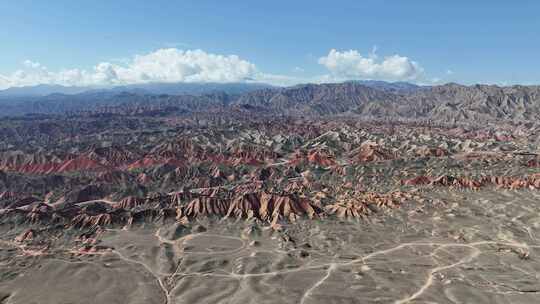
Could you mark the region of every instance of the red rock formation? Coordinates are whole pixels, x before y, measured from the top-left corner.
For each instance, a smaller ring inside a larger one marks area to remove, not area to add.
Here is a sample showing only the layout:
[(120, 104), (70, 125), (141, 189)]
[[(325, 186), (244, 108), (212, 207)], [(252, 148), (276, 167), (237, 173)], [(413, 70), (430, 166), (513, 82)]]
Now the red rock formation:
[(431, 179), (429, 177), (425, 176), (418, 176), (410, 179), (402, 180), (401, 183), (403, 185), (415, 186), (420, 185), (427, 185), (431, 183)]
[(454, 184), (455, 178), (451, 176), (445, 175), (443, 175), (436, 178), (431, 181), (431, 185), (440, 186), (450, 186)]
[(290, 182), (284, 187), (284, 191), (288, 193), (299, 192), (303, 192), (306, 188), (305, 184), (301, 181), (299, 180), (295, 180), (291, 182)]
[(417, 155), (423, 157), (443, 157), (448, 155), (448, 151), (444, 149), (440, 148), (435, 148), (423, 147), (418, 149), (417, 148), (416, 153)]
[(146, 201), (149, 202), (159, 202), (166, 201), (168, 198), (168, 194), (160, 192), (149, 192), (146, 197)]
[(137, 182), (143, 185), (150, 183), (152, 181), (151, 177), (144, 173), (140, 173), (136, 178)]
[(345, 219), (362, 218), (370, 214), (371, 210), (367, 206), (367, 205), (364, 201), (351, 199), (349, 200), (337, 202), (333, 204), (325, 206), (325, 212), (330, 215), (334, 215), (340, 218)]
[(5, 191), (0, 193), (0, 200), (8, 200), (15, 199), (20, 196), (16, 193), (11, 191)]
[(146, 210), (142, 210), (131, 213), (128, 217), (127, 222), (127, 226), (131, 226), (135, 223), (145, 221), (151, 221), (161, 216), (159, 210), (153, 209), (144, 209)]
[(364, 142), (357, 151), (354, 152), (352, 157), (354, 162), (360, 163), (373, 162), (377, 162), (382, 161), (391, 160), (395, 158), (394, 154), (388, 150), (372, 142)]
[(188, 191), (180, 191), (176, 192), (169, 194), (169, 199), (170, 203), (171, 203), (178, 206), (182, 205), (183, 202), (187, 199), (192, 199), (193, 197), (193, 195)]
[(233, 189), (237, 193), (244, 193), (260, 191), (263, 188), (264, 184), (262, 181), (253, 181), (255, 182), (251, 182), (239, 185)]
[(102, 170), (106, 170), (106, 167), (100, 164), (96, 161), (89, 158), (85, 156), (81, 156), (74, 159), (69, 160), (61, 164), (55, 172), (55, 173), (59, 173), (77, 171), (83, 171)]
[(120, 171), (114, 170), (112, 171), (108, 171), (100, 172), (97, 177), (97, 180), (101, 182), (113, 184), (117, 184), (128, 180), (128, 175), (125, 173)]
[(33, 240), (36, 234), (36, 231), (32, 229), (28, 229), (19, 235), (15, 238), (15, 241), (20, 243)]
[(42, 203), (40, 203), (33, 207), (31, 211), (26, 215), (30, 222), (34, 223), (41, 222), (52, 217), (51, 216), (52, 209), (49, 205)]
[(214, 166), (210, 168), (210, 176), (214, 178), (218, 178), (225, 179), (227, 178), (227, 176), (218, 166)]
[(162, 158), (174, 158), (183, 159), (187, 156), (191, 156), (200, 154), (203, 150), (190, 139), (183, 138), (172, 142), (167, 142), (159, 145), (154, 148), (150, 151), (151, 154), (158, 156)]
[(121, 147), (98, 147), (92, 149), (86, 153), (87, 157), (98, 162), (103, 164), (107, 166), (116, 167), (130, 163), (139, 157), (138, 153), (133, 152), (128, 149)]
[(306, 157), (305, 153), (299, 150), (296, 150), (291, 156), (288, 162), (290, 166), (296, 166), (300, 164), (304, 161), (305, 161)]
[(127, 166), (128, 171), (129, 170), (133, 170), (151, 167), (153, 167), (166, 164), (171, 165), (177, 167), (181, 167), (186, 165), (183, 161), (173, 158), (160, 158), (150, 157), (146, 157), (144, 158), (136, 161)]
[(408, 200), (413, 198), (413, 195), (410, 193), (398, 191), (385, 194), (381, 194), (372, 192), (369, 192), (361, 194), (360, 198), (369, 204), (374, 204), (379, 207), (390, 208), (394, 208), (398, 207), (403, 203)]
[(261, 197), (256, 193), (248, 193), (246, 194), (242, 194), (233, 199), (231, 203), (227, 212), (227, 217), (246, 218), (258, 217), (260, 212), (261, 204)]
[(310, 218), (316, 218), (320, 212), (319, 208), (306, 198), (299, 197), (294, 195), (282, 195), (263, 193), (260, 196), (260, 207), (259, 214), (261, 219), (273, 222), (274, 223), (282, 219), (294, 221), (301, 216), (306, 216)]
[(540, 167), (540, 160), (537, 158), (533, 159), (532, 159), (527, 162), (527, 167), (533, 168)]
[(111, 214), (102, 214), (94, 215), (80, 214), (76, 216), (71, 220), (71, 226), (79, 228), (86, 228), (101, 227), (111, 225), (113, 222), (113, 218)]
[(228, 212), (230, 205), (228, 201), (223, 200), (216, 198), (203, 196), (193, 199), (184, 209), (184, 214), (189, 217), (208, 216), (225, 216)]
[(119, 208), (130, 209), (139, 206), (143, 205), (147, 202), (146, 201), (145, 199), (133, 196), (128, 196), (120, 201), (115, 207)]
[(335, 160), (333, 156), (321, 150), (313, 150), (308, 153), (307, 159), (309, 163), (327, 167), (332, 166), (336, 164)]
[(476, 190), (480, 188), (482, 186), (481, 182), (467, 178), (459, 178), (455, 180), (454, 185), (459, 187), (464, 188)]
[(199, 195), (215, 198), (220, 196), (220, 194), (228, 194), (224, 192), (223, 188), (217, 187), (209, 187), (199, 191)]
[(30, 196), (26, 197), (17, 199), (12, 203), (7, 206), (9, 208), (16, 208), (26, 206), (40, 201), (40, 200), (34, 197)]
[(429, 184), (433, 186), (453, 187), (458, 188), (476, 190), (486, 186), (494, 186), (498, 188), (510, 189), (513, 190), (530, 188), (531, 189), (540, 189), (540, 175), (534, 174), (529, 176), (523, 177), (495, 176), (487, 176), (477, 179), (465, 177), (456, 177), (445, 175), (440, 176), (436, 178), (431, 178), (424, 176), (420, 176), (410, 179), (400, 181), (404, 185), (422, 185)]
[(282, 194), (284, 195), (271, 194), (264, 192), (250, 192), (248, 193), (239, 193), (235, 195), (230, 199), (222, 199), (215, 197), (203, 196), (193, 199), (183, 210), (182, 214), (188, 217), (207, 216), (220, 216), (240, 218), (251, 218), (253, 217), (270, 222), (275, 222), (282, 219), (293, 221), (302, 215), (311, 218), (317, 217), (320, 212), (319, 208), (307, 199), (292, 195)]
[(108, 168), (91, 159), (85, 156), (79, 156), (64, 161), (58, 162), (40, 163), (36, 164), (30, 163), (25, 164), (15, 167), (10, 168), (14, 171), (23, 173), (40, 174), (49, 174), (70, 172), (81, 171), (91, 171), (106, 170)]

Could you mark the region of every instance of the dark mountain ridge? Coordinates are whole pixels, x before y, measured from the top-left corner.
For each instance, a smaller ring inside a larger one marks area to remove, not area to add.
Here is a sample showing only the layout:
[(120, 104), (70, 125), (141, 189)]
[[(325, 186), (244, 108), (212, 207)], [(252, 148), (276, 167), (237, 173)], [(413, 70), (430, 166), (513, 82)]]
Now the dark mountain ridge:
[(200, 95), (215, 92), (225, 92), (231, 94), (241, 94), (256, 90), (268, 88), (272, 88), (272, 86), (264, 83), (147, 83), (143, 84), (137, 84), (117, 86), (95, 86), (85, 87), (73, 86), (51, 85), (42, 84), (34, 86), (16, 87), (0, 90), (0, 99), (27, 98), (34, 97), (38, 98), (50, 95), (71, 95), (103, 93), (117, 94), (123, 92), (143, 94), (192, 95)]
[(73, 95), (58, 94), (22, 99), (15, 99), (3, 104), (2, 116), (12, 116), (30, 114), (56, 114), (86, 112), (143, 113), (151, 108), (153, 112), (168, 109), (163, 114), (178, 112), (203, 111), (242, 109), (253, 114), (301, 116), (350, 115), (379, 118), (424, 119), (453, 122), (509, 120), (518, 121), (538, 121), (540, 117), (540, 86), (520, 86), (502, 87), (491, 85), (477, 85), (467, 86), (453, 83), (437, 86), (418, 86), (399, 83), (369, 82), (344, 82), (346, 83), (308, 84), (282, 88), (264, 88), (242, 93), (234, 93), (223, 91), (209, 91), (203, 94), (155, 94), (142, 91), (91, 91)]

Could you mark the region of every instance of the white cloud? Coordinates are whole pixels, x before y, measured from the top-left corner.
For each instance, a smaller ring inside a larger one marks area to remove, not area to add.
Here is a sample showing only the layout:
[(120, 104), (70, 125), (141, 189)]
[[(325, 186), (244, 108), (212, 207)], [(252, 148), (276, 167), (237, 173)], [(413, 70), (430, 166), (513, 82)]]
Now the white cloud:
[(256, 78), (258, 73), (255, 65), (234, 55), (218, 55), (205, 52), (201, 50), (189, 50), (185, 51), (172, 48), (158, 50), (144, 55), (138, 55), (125, 64), (104, 62), (99, 63), (90, 71), (77, 69), (63, 70), (56, 72), (50, 71), (40, 63), (29, 60), (23, 61), (23, 68), (9, 75), (0, 75), (0, 88), (15, 87), (43, 84), (78, 85), (82, 86), (113, 85), (155, 82), (238, 82)]
[(162, 49), (146, 55), (140, 56), (136, 56), (131, 64), (126, 67), (118, 67), (115, 69), (120, 79), (129, 82), (145, 82), (149, 81), (166, 82), (235, 82), (242, 81), (249, 78), (253, 78), (257, 70), (255, 65), (234, 55), (227, 56), (211, 54), (205, 52), (201, 50), (187, 51), (181, 51), (173, 48), (171, 49)]
[(357, 50), (341, 51), (332, 49), (327, 56), (319, 58), (318, 63), (326, 67), (331, 74), (330, 76), (337, 81), (342, 80), (363, 79), (398, 81), (417, 81), (424, 77), (424, 69), (416, 62), (411, 60), (407, 57), (396, 55), (386, 57), (380, 62), (376, 53), (376, 48), (374, 48), (368, 57), (364, 57)]
[(355, 79), (374, 79), (396, 81), (400, 80), (417, 82), (428, 81), (421, 66), (408, 58), (398, 55), (381, 58), (376, 54), (377, 50), (376, 45), (365, 58), (357, 50), (339, 51), (333, 49), (325, 56), (318, 59), (318, 63), (326, 67), (330, 73), (321, 75), (303, 76), (304, 70), (298, 67), (293, 68), (291, 75), (282, 75), (270, 74), (259, 71), (254, 64), (235, 55), (222, 55), (208, 53), (202, 50), (181, 50), (174, 48), (159, 49), (153, 52), (126, 59), (98, 63), (91, 69), (64, 69), (57, 71), (52, 71), (38, 62), (27, 60), (23, 61), (20, 69), (8, 75), (0, 75), (0, 89), (41, 84), (56, 84), (70, 86), (104, 86), (133, 84), (155, 82), (263, 82), (275, 85), (284, 86), (294, 85), (300, 83), (311, 83), (334, 82)]

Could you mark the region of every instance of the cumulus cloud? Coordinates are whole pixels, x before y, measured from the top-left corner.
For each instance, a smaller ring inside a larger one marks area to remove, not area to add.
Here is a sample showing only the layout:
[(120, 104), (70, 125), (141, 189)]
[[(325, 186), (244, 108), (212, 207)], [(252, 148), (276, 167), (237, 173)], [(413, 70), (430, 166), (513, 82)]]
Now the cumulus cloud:
[(256, 78), (258, 73), (255, 65), (234, 55), (218, 55), (205, 52), (201, 50), (189, 50), (185, 51), (173, 48), (155, 50), (148, 54), (135, 56), (125, 64), (116, 64), (108, 62), (100, 62), (90, 71), (78, 69), (61, 70), (56, 72), (50, 71), (40, 63), (29, 60), (23, 61), (23, 68), (9, 75), (0, 75), (0, 88), (24, 86), (40, 84), (78, 85), (83, 86), (116, 85), (155, 82), (238, 82)]
[(255, 75), (257, 70), (255, 65), (234, 55), (227, 56), (211, 54), (205, 52), (201, 50), (185, 51), (178, 50), (174, 49), (162, 49), (146, 55), (139, 56), (135, 56), (133, 62), (126, 67), (116, 66), (112, 66), (113, 70), (117, 75), (118, 79), (124, 82), (146, 82), (150, 81), (157, 82), (236, 82), (251, 78)]
[(333, 49), (325, 56), (318, 59), (318, 63), (327, 68), (329, 73), (311, 76), (303, 75), (304, 69), (297, 67), (293, 69), (292, 75), (282, 75), (270, 74), (259, 71), (254, 64), (235, 55), (223, 55), (208, 53), (202, 50), (182, 50), (174, 48), (166, 48), (130, 58), (108, 62), (100, 62), (90, 69), (63, 69), (56, 71), (51, 71), (43, 64), (30, 60), (22, 61), (20, 69), (8, 75), (0, 75), (0, 89), (12, 87), (30, 86), (40, 84), (55, 84), (69, 86), (105, 86), (134, 84), (156, 82), (216, 82), (220, 83), (235, 82), (263, 82), (275, 85), (284, 86), (306, 83), (334, 82), (355, 79), (373, 79), (395, 81), (404, 81), (423, 82), (427, 81), (423, 69), (418, 63), (400, 55), (389, 56), (381, 59), (376, 55), (377, 49), (375, 46), (367, 56), (362, 56), (357, 50), (341, 51)]
[(400, 81), (416, 81), (421, 79), (424, 75), (424, 69), (416, 62), (411, 60), (407, 57), (396, 55), (389, 56), (380, 60), (376, 54), (376, 49), (375, 47), (367, 57), (361, 55), (357, 50), (341, 51), (332, 49), (327, 56), (319, 58), (318, 63), (327, 68), (331, 74), (330, 76), (336, 80), (366, 79), (377, 80)]

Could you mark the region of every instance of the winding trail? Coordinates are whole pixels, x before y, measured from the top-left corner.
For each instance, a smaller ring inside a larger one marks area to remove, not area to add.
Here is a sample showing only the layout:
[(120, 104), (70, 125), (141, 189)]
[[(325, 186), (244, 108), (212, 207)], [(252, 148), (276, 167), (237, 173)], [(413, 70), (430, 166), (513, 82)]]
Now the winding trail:
[(421, 287), (418, 291), (411, 295), (402, 299), (395, 301), (395, 304), (400, 304), (407, 303), (417, 298), (423, 294), (433, 283), (434, 274), (440, 271), (445, 270), (456, 267), (460, 265), (465, 263), (470, 262), (475, 258), (481, 254), (481, 251), (475, 248), (472, 254), (453, 264), (449, 265), (436, 267), (431, 270), (425, 283)]
[(165, 284), (158, 274), (156, 273), (146, 264), (126, 257), (118, 251), (117, 250), (113, 250), (112, 252), (117, 255), (120, 259), (130, 264), (136, 264), (141, 266), (145, 268), (147, 272), (153, 276), (158, 283), (158, 284), (162, 291), (166, 300), (164, 304), (168, 304), (171, 302), (169, 301), (170, 297), (169, 291), (166, 287)]
[(302, 271), (309, 270), (322, 269), (326, 268), (326, 274), (310, 288), (306, 290), (300, 301), (300, 304), (305, 304), (309, 299), (317, 288), (324, 284), (326, 280), (330, 277), (333, 271), (339, 267), (350, 266), (357, 263), (361, 263), (365, 264), (369, 259), (394, 252), (409, 247), (425, 246), (434, 247), (434, 251), (454, 247), (471, 249), (471, 253), (457, 262), (449, 265), (438, 266), (430, 270), (425, 282), (416, 292), (401, 299), (396, 300), (394, 304), (401, 304), (408, 303), (418, 298), (426, 292), (433, 284), (435, 273), (446, 270), (471, 262), (483, 252), (477, 246), (494, 245), (505, 246), (524, 249), (535, 248), (540, 248), (540, 245), (530, 245), (523, 243), (508, 241), (480, 241), (470, 243), (449, 243), (427, 242), (419, 242), (403, 243), (391, 248), (381, 250), (370, 253), (362, 257), (346, 262), (335, 262), (278, 271), (261, 273), (243, 274), (224, 273), (226, 274), (193, 272), (189, 273), (179, 273), (175, 274), (183, 277), (192, 276), (210, 276), (243, 279), (253, 277), (257, 277), (272, 276)]
[(323, 277), (318, 281), (309, 289), (305, 292), (301, 299), (300, 304), (304, 304), (305, 302), (311, 295), (314, 290), (324, 283), (325, 280), (329, 278), (333, 270), (336, 269), (337, 264), (333, 263), (332, 262), (328, 268), (326, 275)]

